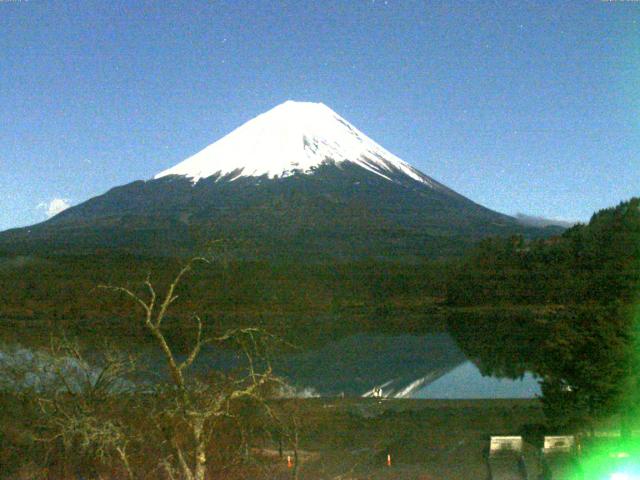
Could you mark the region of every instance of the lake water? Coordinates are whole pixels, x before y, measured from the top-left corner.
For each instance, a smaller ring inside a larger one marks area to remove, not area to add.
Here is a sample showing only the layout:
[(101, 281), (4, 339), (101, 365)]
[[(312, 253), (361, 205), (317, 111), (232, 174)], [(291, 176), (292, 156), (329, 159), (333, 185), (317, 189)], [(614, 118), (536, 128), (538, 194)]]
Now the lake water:
[[(293, 388), (292, 394), (316, 396), (372, 396), (374, 389), (381, 389), (384, 397), (432, 399), (511, 398), (533, 398), (541, 392), (537, 381), (529, 374), (518, 380), (505, 379), (483, 376), (475, 364), (467, 359), (451, 336), (445, 333), (435, 333), (424, 335), (407, 335), (357, 334), (326, 343), (319, 349), (280, 354), (273, 361), (275, 374), (285, 378)], [(241, 367), (243, 357), (232, 351), (206, 347), (193, 367), (202, 372), (212, 369), (228, 370)], [(24, 364), (26, 359), (33, 361), (30, 348), (9, 351), (0, 347), (0, 363), (5, 362)], [(140, 356), (148, 362), (148, 371), (161, 375), (164, 370), (164, 359), (158, 350), (151, 349)], [(36, 363), (46, 362), (46, 354), (42, 355)]]
[(421, 336), (403, 335), (394, 336), (358, 334), (330, 343), (320, 349), (282, 358), (277, 366), (280, 373), (301, 391), (314, 392), (322, 396), (347, 395), (371, 395), (374, 388), (381, 388), (385, 396), (401, 398), (447, 399), (496, 398), (533, 398), (541, 392), (539, 386), (532, 374), (527, 374), (521, 379), (513, 380), (483, 376), (474, 363), (468, 360), (452, 338), (446, 332)]
[(423, 388), (414, 393), (413, 398), (430, 399), (472, 399), (503, 398), (533, 398), (540, 394), (540, 386), (534, 376), (528, 373), (521, 379), (502, 379), (483, 375), (473, 362), (467, 361)]

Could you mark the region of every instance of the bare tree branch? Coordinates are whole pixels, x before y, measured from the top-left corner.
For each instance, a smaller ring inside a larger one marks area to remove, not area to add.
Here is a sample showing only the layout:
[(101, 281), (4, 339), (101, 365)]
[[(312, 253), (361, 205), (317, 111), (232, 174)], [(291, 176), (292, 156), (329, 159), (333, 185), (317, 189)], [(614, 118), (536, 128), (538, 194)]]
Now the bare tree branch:
[(193, 315), (197, 323), (197, 330), (195, 344), (187, 358), (178, 366), (181, 371), (187, 368), (194, 362), (200, 351), (203, 345), (202, 337), (202, 333), (203, 327), (201, 319), (198, 315)]
[[(218, 336), (203, 338), (204, 326), (201, 318), (197, 315), (192, 316), (195, 323), (195, 339), (183, 361), (179, 362), (163, 331), (163, 322), (171, 306), (178, 298), (176, 291), (185, 275), (189, 273), (197, 261), (209, 262), (203, 258), (194, 258), (182, 267), (162, 295), (158, 295), (148, 275), (144, 282), (149, 296), (147, 302), (126, 287), (103, 287), (115, 292), (122, 292), (143, 307), (145, 313), (144, 324), (161, 349), (167, 364), (173, 387), (164, 392), (169, 395), (162, 404), (157, 416), (152, 416), (159, 431), (165, 432), (175, 454), (163, 459), (160, 464), (170, 479), (179, 478), (186, 480), (204, 480), (206, 475), (206, 447), (211, 438), (212, 419), (231, 415), (231, 404), (243, 398), (250, 398), (263, 404), (262, 389), (274, 380), (270, 362), (260, 362), (259, 365), (267, 364), (263, 371), (258, 371), (255, 359), (268, 360), (264, 348), (267, 339), (276, 338), (260, 329), (253, 327), (231, 329)], [(237, 379), (220, 371), (218, 376), (203, 383), (198, 377), (185, 378), (185, 371), (192, 366), (200, 354), (204, 345), (214, 342), (232, 341), (238, 342), (247, 361), (247, 376)], [(101, 379), (102, 373), (97, 378)]]

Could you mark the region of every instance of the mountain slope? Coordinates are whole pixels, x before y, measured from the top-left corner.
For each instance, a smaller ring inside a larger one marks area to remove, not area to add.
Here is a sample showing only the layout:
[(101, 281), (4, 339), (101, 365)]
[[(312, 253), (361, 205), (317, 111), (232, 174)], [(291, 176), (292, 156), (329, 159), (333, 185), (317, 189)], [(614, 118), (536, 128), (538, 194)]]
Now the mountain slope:
[(142, 254), (188, 254), (197, 251), (209, 239), (228, 239), (238, 256), (319, 259), (342, 259), (365, 258), (414, 260), (418, 258), (456, 255), (482, 236), (521, 233), (535, 236), (544, 235), (544, 230), (524, 227), (511, 217), (484, 208), (425, 175), (387, 151), (322, 104), (286, 102), (248, 122), (217, 142), (177, 165), (156, 175), (154, 179), (121, 186), (70, 209), (41, 224), (0, 234), (0, 250), (24, 253), (38, 251), (84, 253), (106, 250), (121, 250)]

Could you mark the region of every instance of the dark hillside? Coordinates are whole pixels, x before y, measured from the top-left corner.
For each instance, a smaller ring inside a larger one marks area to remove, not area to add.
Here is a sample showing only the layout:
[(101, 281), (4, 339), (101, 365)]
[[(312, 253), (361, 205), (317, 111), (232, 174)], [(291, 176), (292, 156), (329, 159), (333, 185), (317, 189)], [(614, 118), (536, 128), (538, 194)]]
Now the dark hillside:
[(365, 259), (412, 262), (460, 255), (484, 236), (521, 234), (529, 238), (548, 236), (563, 230), (557, 227), (538, 228), (521, 226), (514, 218), (489, 210), (444, 187), (437, 189), (404, 177), (389, 181), (362, 168), (344, 163), (340, 166), (325, 164), (311, 175), (298, 174), (280, 179), (245, 177), (232, 181), (211, 177), (192, 185), (188, 179), (175, 176), (124, 185), (69, 209), (46, 222), (29, 227), (0, 233), (0, 250), (10, 254), (89, 254), (109, 252), (125, 252), (137, 255), (169, 256), (198, 254), (209, 240), (224, 240), (235, 245), (229, 253), (240, 259), (315, 261), (348, 261)]

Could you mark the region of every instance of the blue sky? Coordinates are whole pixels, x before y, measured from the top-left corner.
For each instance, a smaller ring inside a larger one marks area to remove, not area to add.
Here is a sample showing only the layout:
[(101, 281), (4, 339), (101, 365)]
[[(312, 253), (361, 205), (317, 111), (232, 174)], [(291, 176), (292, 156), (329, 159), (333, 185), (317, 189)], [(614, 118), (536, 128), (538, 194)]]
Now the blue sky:
[(385, 0), (315, 1), (208, 1), (176, 2), (145, 1), (0, 0), (0, 229), (36, 223), (68, 203), (76, 204), (118, 185), (150, 177), (208, 145), (252, 117), (288, 99), (324, 102), (390, 151), (474, 201), (508, 214), (521, 213), (587, 221), (592, 212), (640, 193), (640, 3), (629, 1), (490, 1), (403, 1)]

